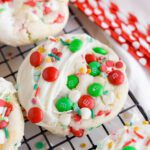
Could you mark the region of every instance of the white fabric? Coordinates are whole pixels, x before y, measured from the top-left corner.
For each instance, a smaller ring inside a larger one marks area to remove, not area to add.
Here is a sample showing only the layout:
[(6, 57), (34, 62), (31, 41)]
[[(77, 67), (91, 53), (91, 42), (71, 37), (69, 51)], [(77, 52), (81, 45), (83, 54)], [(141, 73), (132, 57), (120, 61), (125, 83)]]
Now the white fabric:
[[(127, 67), (127, 71), (129, 82), (130, 89), (135, 96), (148, 114), (149, 118), (150, 116), (150, 71), (146, 69), (138, 62), (124, 49), (111, 38), (105, 35), (100, 29), (100, 28), (95, 25), (94, 26), (92, 22), (91, 24), (86, 17), (80, 13), (76, 13), (83, 19), (80, 19), (83, 23), (88, 31), (89, 31), (91, 35), (100, 40), (114, 49), (119, 56), (126, 62)], [(148, 0), (124, 0), (126, 1), (118, 0), (105, 0), (108, 1), (112, 1), (119, 5), (119, 7), (124, 13), (131, 12), (137, 16), (144, 24), (148, 24), (148, 21), (150, 24), (150, 16), (149, 18), (150, 10), (150, 1)]]

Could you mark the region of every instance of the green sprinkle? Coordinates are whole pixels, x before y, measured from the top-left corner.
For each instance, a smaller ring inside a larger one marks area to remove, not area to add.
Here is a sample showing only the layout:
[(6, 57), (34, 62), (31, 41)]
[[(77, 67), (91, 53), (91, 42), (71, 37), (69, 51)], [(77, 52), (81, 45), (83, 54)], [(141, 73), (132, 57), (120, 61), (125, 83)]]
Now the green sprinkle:
[(77, 104), (75, 102), (73, 105), (73, 110), (78, 113), (79, 116), (81, 116), (81, 111)]
[(11, 101), (11, 97), (10, 96), (6, 96), (5, 99), (8, 103), (9, 102)]
[(60, 60), (60, 58), (56, 55), (52, 53), (51, 53), (49, 54), (48, 55), (48, 56), (53, 57), (57, 60)]
[(107, 90), (105, 91), (103, 91), (104, 96), (105, 95), (109, 94), (109, 91)]
[(4, 8), (0, 8), (0, 12), (2, 12), (6, 10)]
[(91, 118), (94, 119), (95, 117), (94, 110), (91, 110)]
[(61, 43), (66, 46), (69, 46), (71, 44), (62, 40), (64, 39), (60, 39)]
[(7, 128), (4, 128), (4, 130), (6, 138), (7, 140), (9, 137), (9, 133)]
[(91, 131), (95, 128), (92, 127), (87, 130)]
[(39, 87), (38, 86), (36, 83), (34, 86), (34, 90), (35, 90)]
[(37, 149), (44, 149), (45, 146), (43, 142), (41, 141), (40, 141), (35, 144), (35, 145)]
[(100, 47), (97, 47), (93, 48), (93, 50), (94, 52), (102, 55), (106, 55), (108, 52), (104, 49)]

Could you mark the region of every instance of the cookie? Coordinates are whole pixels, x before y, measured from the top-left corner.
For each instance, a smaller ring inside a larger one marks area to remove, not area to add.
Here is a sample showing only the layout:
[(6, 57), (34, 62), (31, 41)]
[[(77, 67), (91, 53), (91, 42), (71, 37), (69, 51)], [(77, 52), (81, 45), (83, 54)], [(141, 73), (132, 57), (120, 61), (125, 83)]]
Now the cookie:
[(17, 150), (21, 143), (22, 137), (23, 139), (24, 129), (24, 122), (21, 110), (16, 98), (15, 94), (16, 92), (12, 84), (4, 79), (2, 78), (0, 78), (0, 150)]
[(116, 132), (116, 133), (109, 136), (100, 142), (99, 141), (97, 150), (150, 150), (150, 124), (139, 124), (141, 125), (137, 125), (125, 127)]
[(110, 48), (89, 36), (85, 34), (76, 34), (78, 35), (69, 34), (67, 35), (63, 35), (56, 38), (51, 37), (46, 41), (32, 50), (21, 65), (17, 78), (19, 99), (22, 105), (25, 109), (28, 115), (30, 121), (44, 127), (54, 134), (67, 135), (71, 133), (79, 137), (87, 133), (87, 132), (103, 123), (112, 119), (117, 115), (123, 106), (127, 96), (128, 90), (128, 83), (125, 71), (126, 68), (124, 63)]
[(66, 24), (69, 15), (68, 8), (68, 0), (15, 0), (0, 0), (0, 42), (9, 45), (13, 46), (17, 46), (29, 44), (36, 42), (45, 38), (50, 35), (55, 35), (61, 31)]

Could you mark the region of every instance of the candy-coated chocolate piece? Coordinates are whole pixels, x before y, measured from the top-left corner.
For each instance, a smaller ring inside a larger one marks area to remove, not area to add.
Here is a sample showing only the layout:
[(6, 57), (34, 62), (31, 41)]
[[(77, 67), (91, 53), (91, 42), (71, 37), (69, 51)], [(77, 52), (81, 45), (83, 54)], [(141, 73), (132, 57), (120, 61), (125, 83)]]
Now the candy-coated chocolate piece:
[(92, 62), (89, 64), (90, 70), (91, 68), (91, 73), (89, 73), (93, 76), (96, 76), (100, 75), (100, 71), (101, 73), (100, 68), (100, 63), (96, 62)]
[(38, 107), (32, 107), (28, 112), (28, 119), (33, 123), (38, 123), (42, 121), (44, 117), (43, 111)]
[(84, 108), (86, 107), (82, 108), (81, 109), (81, 115), (82, 119), (86, 119), (86, 120), (91, 118), (91, 110), (88, 108)]
[(30, 57), (30, 64), (35, 67), (37, 67), (41, 65), (43, 60), (43, 57), (41, 53), (37, 51), (36, 51), (32, 53)]
[(70, 126), (70, 131), (74, 136), (78, 137), (82, 137), (84, 133), (84, 129), (79, 129), (77, 130), (71, 127)]
[(93, 50), (94, 52), (102, 55), (106, 55), (108, 53), (104, 48), (100, 47), (94, 47)]
[(83, 45), (83, 44), (82, 40), (78, 39), (74, 39), (70, 44), (69, 46), (69, 50), (72, 52), (75, 52), (81, 49)]
[(115, 70), (111, 72), (108, 74), (108, 79), (111, 84), (116, 85), (121, 85), (124, 81), (125, 77), (123, 73), (122, 72), (118, 70)]
[(59, 72), (57, 68), (53, 67), (48, 67), (46, 68), (45, 68), (42, 74), (44, 80), (48, 82), (52, 82), (56, 81), (59, 75)]
[(89, 94), (94, 97), (97, 97), (102, 95), (103, 93), (103, 87), (104, 89), (103, 85), (102, 85), (99, 83), (95, 83), (91, 84), (88, 88), (88, 94)]
[(87, 63), (89, 64), (90, 63), (96, 61), (96, 56), (93, 54), (86, 54), (85, 58)]
[(79, 81), (78, 77), (75, 75), (70, 75), (69, 77), (68, 75), (67, 86), (68, 88), (72, 90), (72, 89), (76, 88), (77, 84), (78, 86)]
[(73, 102), (67, 97), (62, 97), (59, 99), (58, 100), (56, 103), (56, 107), (59, 112), (63, 112), (67, 111), (72, 110)]
[(114, 61), (110, 60), (106, 61), (106, 66), (109, 67), (113, 67), (114, 65)]
[(115, 68), (122, 68), (123, 67), (123, 63), (121, 61), (117, 61), (119, 62), (116, 62), (115, 66), (117, 67)]
[(137, 150), (135, 147), (131, 146), (127, 146), (122, 149), (123, 150)]
[(79, 100), (78, 102), (78, 106), (81, 108), (85, 108), (83, 107), (88, 108), (91, 110), (94, 108), (95, 103), (93, 98), (89, 95), (82, 95)]

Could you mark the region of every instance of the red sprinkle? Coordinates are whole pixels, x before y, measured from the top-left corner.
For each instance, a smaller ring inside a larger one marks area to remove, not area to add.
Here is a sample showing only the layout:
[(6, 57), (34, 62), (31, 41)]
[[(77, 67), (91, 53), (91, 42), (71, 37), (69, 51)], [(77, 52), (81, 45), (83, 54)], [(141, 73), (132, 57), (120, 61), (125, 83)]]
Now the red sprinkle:
[(6, 106), (7, 102), (1, 99), (0, 100), (0, 107), (2, 107)]
[(122, 68), (123, 67), (123, 63), (121, 61), (117, 61), (119, 62), (116, 62), (115, 66), (117, 67), (115, 68)]
[(96, 61), (96, 56), (93, 54), (86, 54), (85, 58), (87, 63), (89, 64), (90, 63), (94, 61)]
[(108, 79), (111, 84), (116, 85), (121, 85), (124, 81), (125, 78), (123, 73), (122, 72), (118, 70), (115, 70), (111, 72), (108, 74)]
[(150, 146), (150, 138), (146, 143), (145, 145), (148, 146)]
[(6, 120), (1, 120), (0, 123), (0, 129), (3, 129), (8, 126), (8, 122), (4, 121)]
[(144, 139), (144, 136), (140, 134), (136, 131), (134, 129), (134, 134), (140, 138), (140, 139)]
[(102, 111), (101, 109), (97, 114), (97, 116), (102, 116), (104, 113), (103, 109)]
[(37, 51), (36, 51), (32, 53), (30, 57), (30, 64), (35, 67), (36, 67), (40, 66), (43, 60), (43, 57), (41, 53)]
[(107, 111), (105, 111), (105, 116), (106, 116), (110, 115), (111, 111), (109, 110)]
[(5, 116), (9, 116), (10, 114), (13, 109), (13, 105), (10, 103), (6, 103), (7, 110), (6, 111)]
[(59, 70), (58, 72), (57, 68), (53, 67), (49, 67), (45, 68), (42, 74), (44, 80), (48, 82), (52, 82), (56, 81), (59, 75)]
[(128, 141), (122, 146), (125, 147), (129, 145), (134, 142), (137, 142), (133, 139), (132, 139)]
[(85, 107), (90, 109), (91, 111), (93, 109), (95, 104), (94, 105), (94, 100), (91, 96), (87, 95), (82, 95), (84, 96), (81, 96), (78, 102), (78, 106), (81, 108), (84, 108)]
[(64, 20), (64, 16), (60, 14), (59, 14), (55, 21), (53, 22), (56, 23), (62, 23)]
[(33, 123), (38, 123), (42, 121), (44, 117), (43, 112), (39, 107), (32, 107), (28, 112), (28, 119)]
[(81, 116), (80, 116), (77, 114), (76, 113), (73, 117), (73, 118), (75, 122), (79, 122), (81, 120)]
[(114, 66), (114, 62), (112, 60), (108, 60), (106, 63), (106, 66), (109, 67), (113, 67)]
[(38, 87), (35, 92), (35, 97), (37, 97), (40, 91), (40, 87)]
[(84, 133), (84, 129), (81, 129), (77, 130), (71, 127), (70, 126), (70, 131), (74, 136), (78, 137), (82, 137)]

